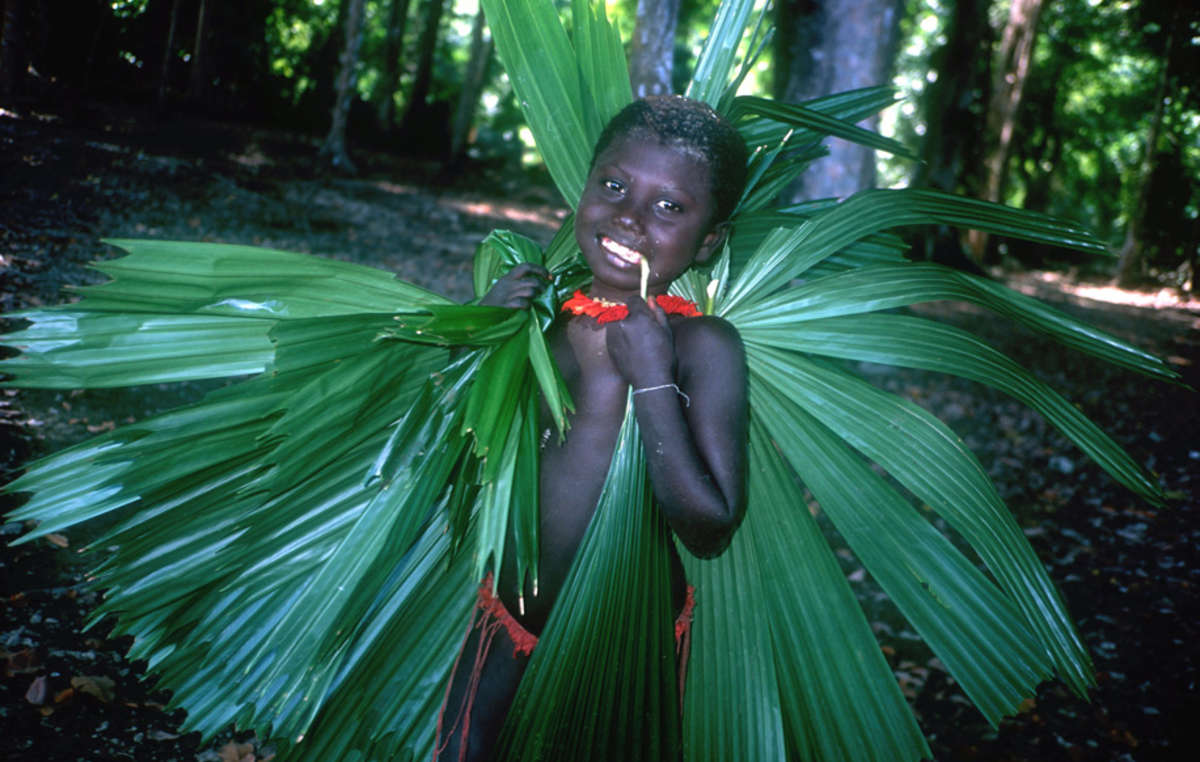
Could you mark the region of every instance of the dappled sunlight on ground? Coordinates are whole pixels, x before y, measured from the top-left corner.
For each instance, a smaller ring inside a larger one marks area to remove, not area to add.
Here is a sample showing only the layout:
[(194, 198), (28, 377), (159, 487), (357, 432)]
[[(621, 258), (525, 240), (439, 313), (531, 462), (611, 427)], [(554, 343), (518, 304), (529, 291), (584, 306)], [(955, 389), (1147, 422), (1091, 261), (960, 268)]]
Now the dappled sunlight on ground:
[(1062, 273), (1046, 271), (1030, 271), (1010, 280), (1008, 285), (1027, 294), (1037, 296), (1037, 289), (1030, 286), (1030, 281), (1047, 285), (1075, 297), (1134, 307), (1159, 309), (1172, 308), (1200, 312), (1200, 298), (1182, 292), (1178, 289), (1166, 287), (1155, 290), (1143, 290), (1123, 289), (1111, 284), (1075, 283)]
[(443, 199), (442, 203), (465, 213), (556, 227), (566, 215), (566, 209), (552, 209), (545, 207), (532, 207), (509, 202), (493, 201), (473, 201), (454, 199)]

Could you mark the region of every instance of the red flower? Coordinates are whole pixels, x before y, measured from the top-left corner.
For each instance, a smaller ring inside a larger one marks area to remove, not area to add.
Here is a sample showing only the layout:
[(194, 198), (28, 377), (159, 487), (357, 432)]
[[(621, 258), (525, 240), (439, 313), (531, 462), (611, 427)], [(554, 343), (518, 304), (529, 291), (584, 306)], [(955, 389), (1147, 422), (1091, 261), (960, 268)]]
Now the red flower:
[[(628, 317), (628, 309), (626, 305), (590, 297), (577, 290), (571, 298), (564, 302), (561, 309), (577, 315), (585, 315), (595, 318), (599, 324), (619, 321)], [(674, 295), (664, 294), (655, 297), (656, 303), (666, 314), (678, 314), (687, 317), (696, 317), (702, 314), (694, 302)]]

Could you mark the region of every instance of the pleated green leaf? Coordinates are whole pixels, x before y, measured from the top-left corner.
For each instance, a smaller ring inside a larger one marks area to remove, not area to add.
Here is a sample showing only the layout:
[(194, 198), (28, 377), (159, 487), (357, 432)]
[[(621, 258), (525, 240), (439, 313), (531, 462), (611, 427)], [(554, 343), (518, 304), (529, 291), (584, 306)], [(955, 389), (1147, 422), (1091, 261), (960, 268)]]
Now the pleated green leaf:
[(1160, 503), (1162, 498), (1157, 482), (1105, 433), (1049, 386), (991, 347), (965, 331), (933, 321), (902, 315), (850, 315), (841, 317), (801, 322), (786, 328), (744, 329), (741, 336), (748, 343), (807, 353), (874, 363), (926, 369), (965, 377), (1004, 391), (1041, 414), (1122, 484), (1153, 503)]
[(707, 41), (696, 62), (692, 78), (686, 90), (687, 97), (706, 102), (714, 108), (718, 107), (729, 83), (742, 39), (755, 3), (754, 0), (729, 0), (721, 3), (707, 36)]
[(1179, 375), (1160, 359), (1031, 298), (988, 280), (933, 264), (917, 263), (865, 267), (807, 282), (771, 297), (747, 299), (753, 302), (722, 313), (740, 329), (785, 328), (803, 321), (886, 310), (929, 301), (954, 300), (976, 303), (1020, 324), (1051, 337), (1064, 345), (1122, 367), (1166, 380), (1175, 380)]
[[(359, 754), (361, 759), (392, 760), (426, 760), (431, 759), (438, 711), (443, 695), (441, 688), (449, 678), (474, 600), (472, 566), (466, 554), (455, 555), (449, 568), (445, 569), (450, 537), (434, 522), (383, 585), (376, 606), (366, 621), (336, 680), (335, 687), (306, 737), (289, 749), (288, 758), (300, 762), (324, 762)], [(359, 674), (371, 675), (371, 680), (356, 679)]]
[[(904, 145), (892, 139), (886, 138), (874, 132), (856, 126), (853, 121), (845, 121), (820, 110), (809, 108), (802, 104), (784, 104), (765, 98), (750, 96), (743, 96), (736, 99), (734, 108), (739, 119), (754, 116), (764, 117), (790, 128), (805, 128), (815, 136), (827, 136), (836, 137), (871, 148), (914, 160), (919, 157)], [(760, 128), (752, 131), (752, 135), (761, 134)], [(797, 142), (803, 143), (803, 136), (797, 136)]]
[(680, 745), (679, 706), (675, 676), (666, 525), (661, 513), (652, 507), (640, 441), (630, 395), (603, 494), (518, 690), (501, 736), (500, 760), (658, 760), (678, 758)]
[(129, 252), (127, 257), (93, 263), (94, 268), (112, 277), (110, 282), (78, 289), (84, 298), (79, 306), (96, 311), (188, 313), (267, 318), (299, 318), (363, 312), (392, 312), (419, 305), (450, 303), (445, 297), (400, 280), (380, 269), (303, 254), (240, 245), (124, 239), (105, 241)]
[(594, 134), (587, 121), (580, 86), (580, 73), (574, 50), (560, 21), (553, 4), (536, 0), (482, 0), (482, 5), (500, 58), (516, 93), (523, 113), (547, 167), (559, 191), (570, 206), (575, 206), (582, 191), (594, 140), (589, 137)]
[(758, 297), (765, 301), (814, 263), (871, 234), (900, 226), (938, 223), (972, 228), (1033, 241), (1083, 249), (1103, 250), (1103, 243), (1086, 231), (1060, 220), (998, 205), (926, 190), (876, 190), (863, 191), (836, 205), (816, 213), (811, 217), (804, 257), (782, 265), (760, 283)]
[[(1063, 679), (1082, 695), (1093, 682), (1090, 662), (1051, 580), (975, 458), (941, 422), (917, 406), (875, 389), (865, 382), (792, 353), (756, 347), (747, 352), (751, 371), (771, 379), (770, 384), (841, 438), (886, 469), (894, 478), (942, 515), (971, 544), (1026, 619), (1024, 626), (1034, 631)], [(793, 460), (793, 465), (807, 483), (817, 476)], [(976, 703), (994, 723), (997, 704), (981, 705), (977, 697)], [(921, 633), (932, 642), (935, 633)], [(886, 590), (889, 582), (877, 575)], [(778, 440), (783, 432), (771, 430)]]
[[(585, 0), (572, 0), (573, 43), (576, 50), (581, 83), (581, 93), (589, 144), (594, 146), (604, 125), (622, 108), (633, 100), (629, 74), (625, 59), (623, 45), (616, 28), (607, 20), (605, 3), (594, 4)], [(586, 158), (590, 160), (590, 150)]]
[(812, 519), (796, 481), (756, 417), (751, 427), (750, 511), (727, 553), (712, 561), (685, 560), (685, 566), (698, 588), (693, 650), (685, 699), (685, 757), (690, 760), (774, 759), (854, 760), (901, 760), (929, 756), (928, 749), (865, 618), (830, 549)]
[(27, 329), (3, 336), (0, 340), (23, 353), (0, 362), (0, 372), (14, 376), (0, 385), (59, 389), (115, 387), (235, 376), (262, 372), (272, 357), (272, 347), (267, 337), (272, 322), (260, 319), (161, 314), (97, 314), (75, 309), (19, 312), (10, 316), (31, 321)]
[[(896, 103), (895, 91), (891, 87), (876, 86), (827, 95), (796, 104), (774, 104), (784, 115), (792, 105), (798, 105), (809, 111), (832, 117), (842, 123), (852, 125)], [(748, 145), (752, 147), (778, 144), (788, 132), (792, 132), (793, 144), (804, 145), (820, 141), (825, 135), (814, 123), (811, 128), (804, 125), (764, 118), (753, 118), (752, 114), (759, 113), (747, 106), (756, 101), (744, 101), (739, 97), (732, 100), (728, 116), (738, 127)]]
[[(0, 366), (25, 386), (113, 385), (260, 374), (214, 392), (196, 404), (120, 429), (35, 463), (5, 491), (32, 493), (12, 518), (41, 522), (24, 540), (98, 518), (106, 522), (95, 583), (108, 591), (92, 622), (109, 614), (187, 716), (183, 727), (211, 737), (233, 723), (275, 740), (282, 760), (429, 759), (441, 700), (482, 571), (514, 553), (519, 579), (537, 578), (538, 452), (543, 400), (562, 436), (571, 402), (544, 335), (562, 299), (587, 283), (569, 216), (544, 255), (529, 239), (499, 230), (476, 253), (476, 296), (519, 261), (545, 262), (555, 282), (528, 312), (457, 304), (371, 268), (288, 252), (184, 242), (118, 241), (131, 255), (96, 265), (113, 280), (84, 290), (79, 304), (25, 313), (32, 326), (3, 340), (24, 353)], [(727, 553), (714, 561), (684, 560), (699, 588), (682, 733), (670, 628), (668, 530), (649, 496), (634, 417), (628, 411), (599, 507), (522, 685), (503, 737), (507, 759), (665, 759), (729, 759), (914, 760), (929, 753), (792, 473), (798, 474), (860, 557), (993, 723), (1055, 670), (1078, 691), (1090, 684), (1090, 665), (1049, 580), (971, 454), (933, 417), (807, 354), (938, 369), (994, 385), (1042, 412), (1120, 480), (1154, 500), (1153, 481), (1100, 431), (1043, 384), (961, 331), (903, 317), (864, 314), (934, 299), (970, 300), (1098, 357), (1166, 380), (1178, 377), (1164, 363), (995, 283), (902, 259), (904, 244), (886, 230), (931, 221), (1097, 252), (1099, 241), (1067, 222), (928, 191), (879, 191), (765, 212), (776, 190), (819, 153), (828, 133), (903, 154), (902, 147), (852, 126), (894, 101), (891, 88), (868, 88), (791, 106), (732, 96), (764, 36), (742, 43), (753, 0), (721, 4), (689, 92), (728, 113), (757, 154), (731, 241), (707, 272), (688, 273), (671, 286), (742, 331), (751, 370), (750, 512)], [(496, 45), (552, 176), (569, 204), (579, 198), (595, 137), (606, 119), (631, 98), (620, 40), (601, 7), (573, 0), (570, 40), (552, 2), (483, 0)], [(987, 564), (993, 583), (867, 465), (866, 457), (951, 523)]]
[(770, 414), (764, 423), (789, 456), (788, 460), (864, 565), (941, 659), (969, 697), (993, 725), (1016, 708), (1051, 672), (1049, 661), (1012, 603), (897, 493), (832, 435), (796, 406), (764, 389), (758, 401)]

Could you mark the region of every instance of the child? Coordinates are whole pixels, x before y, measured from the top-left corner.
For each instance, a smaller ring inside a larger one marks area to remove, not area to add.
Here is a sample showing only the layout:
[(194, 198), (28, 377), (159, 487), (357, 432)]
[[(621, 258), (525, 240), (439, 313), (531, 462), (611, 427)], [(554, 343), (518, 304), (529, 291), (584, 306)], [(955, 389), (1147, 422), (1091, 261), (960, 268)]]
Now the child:
[[(546, 436), (541, 454), (539, 590), (518, 590), (515, 570), (505, 566), (497, 592), (486, 579), (479, 596), (479, 606), (447, 689), (435, 750), (437, 760), (482, 759), (491, 755), (533, 648), (561, 588), (600, 497), (631, 388), (654, 496), (671, 528), (690, 552), (701, 557), (714, 557), (726, 547), (744, 512), (747, 433), (747, 377), (742, 344), (734, 328), (721, 318), (700, 315), (692, 303), (665, 296), (670, 283), (694, 263), (703, 263), (720, 251), (745, 182), (746, 148), (736, 130), (706, 105), (680, 97), (665, 96), (636, 101), (617, 115), (600, 136), (575, 218), (576, 240), (594, 277), (587, 294), (569, 300), (547, 336), (575, 405), (567, 438), (560, 444)], [(481, 303), (523, 309), (547, 282), (548, 272), (534, 265), (520, 265), (497, 282)], [(690, 622), (691, 596), (678, 555), (671, 546), (672, 601), (678, 615), (676, 634), (684, 635)], [(642, 256), (649, 262), (647, 301), (639, 297)]]

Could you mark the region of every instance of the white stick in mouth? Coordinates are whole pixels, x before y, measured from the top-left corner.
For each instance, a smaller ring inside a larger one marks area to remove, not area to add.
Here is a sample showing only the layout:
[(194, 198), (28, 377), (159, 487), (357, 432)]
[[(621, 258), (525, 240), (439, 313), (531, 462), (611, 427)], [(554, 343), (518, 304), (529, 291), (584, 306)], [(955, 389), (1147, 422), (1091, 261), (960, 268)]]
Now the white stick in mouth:
[(640, 292), (641, 297), (645, 300), (647, 299), (647, 291), (649, 272), (649, 264), (644, 255), (639, 254), (639, 261), (641, 273)]

